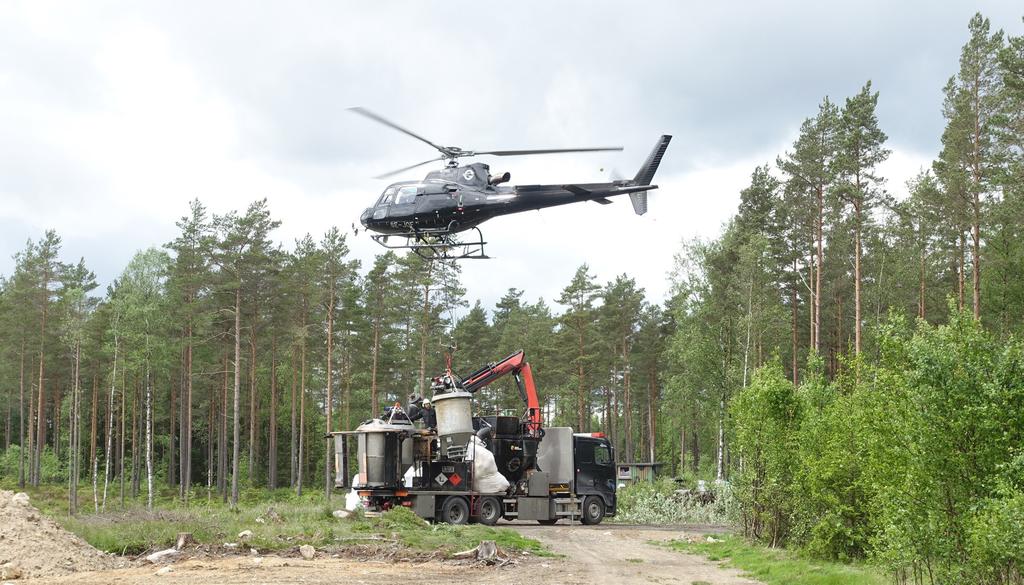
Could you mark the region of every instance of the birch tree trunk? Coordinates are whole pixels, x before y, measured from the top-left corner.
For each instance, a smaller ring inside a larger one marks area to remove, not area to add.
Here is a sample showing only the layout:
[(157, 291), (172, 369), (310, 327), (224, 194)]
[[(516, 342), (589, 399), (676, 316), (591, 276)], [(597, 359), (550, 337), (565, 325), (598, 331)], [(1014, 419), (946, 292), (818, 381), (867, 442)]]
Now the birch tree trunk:
[(146, 374), (145, 415), (145, 433), (146, 437), (145, 446), (145, 454), (147, 473), (147, 510), (152, 511), (153, 503), (153, 472), (152, 449), (152, 392), (149, 363), (147, 357)]
[(113, 417), (114, 400), (116, 388), (117, 370), (119, 343), (118, 336), (115, 331), (114, 340), (114, 357), (113, 370), (107, 412), (107, 421), (108, 419), (106, 438), (104, 484), (103, 488), (102, 509), (106, 511), (106, 504), (108, 488), (110, 477), (110, 461), (112, 453)]

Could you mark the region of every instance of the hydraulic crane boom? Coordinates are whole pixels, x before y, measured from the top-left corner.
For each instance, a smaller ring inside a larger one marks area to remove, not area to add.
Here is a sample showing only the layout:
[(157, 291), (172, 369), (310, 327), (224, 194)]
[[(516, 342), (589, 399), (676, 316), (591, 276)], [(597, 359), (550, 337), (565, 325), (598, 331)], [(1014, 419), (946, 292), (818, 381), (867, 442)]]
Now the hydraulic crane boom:
[(525, 429), (532, 436), (540, 435), (542, 431), (541, 412), (537, 393), (530, 364), (525, 361), (524, 350), (520, 350), (497, 362), (489, 364), (470, 374), (463, 379), (460, 386), (463, 390), (472, 393), (502, 377), (508, 374), (512, 374), (516, 382), (521, 398), (526, 402)]

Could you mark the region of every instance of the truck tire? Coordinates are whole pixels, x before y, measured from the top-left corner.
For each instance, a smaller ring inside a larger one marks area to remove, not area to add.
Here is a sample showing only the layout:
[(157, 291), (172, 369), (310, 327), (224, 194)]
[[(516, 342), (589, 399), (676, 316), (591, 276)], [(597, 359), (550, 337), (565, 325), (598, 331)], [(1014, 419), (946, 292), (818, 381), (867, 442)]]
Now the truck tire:
[(605, 513), (605, 506), (601, 497), (597, 496), (587, 496), (583, 502), (582, 516), (581, 520), (584, 525), (597, 525), (603, 520)]
[(469, 506), (467, 502), (464, 498), (456, 496), (449, 496), (443, 502), (440, 513), (440, 521), (454, 525), (462, 525), (468, 523), (470, 516)]
[(502, 503), (495, 497), (483, 497), (479, 502), (479, 512), (478, 521), (482, 524), (488, 526), (494, 526), (503, 515)]

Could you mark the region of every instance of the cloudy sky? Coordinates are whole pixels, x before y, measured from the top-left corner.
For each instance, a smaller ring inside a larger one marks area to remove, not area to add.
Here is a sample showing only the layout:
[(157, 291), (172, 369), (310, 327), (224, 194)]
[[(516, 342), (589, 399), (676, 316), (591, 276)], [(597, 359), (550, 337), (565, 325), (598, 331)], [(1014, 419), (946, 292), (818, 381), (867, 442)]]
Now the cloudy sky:
[[(655, 300), (665, 297), (673, 256), (684, 239), (714, 236), (733, 211), (753, 167), (774, 160), (793, 140), (799, 125), (826, 95), (840, 102), (870, 79), (880, 95), (878, 114), (893, 154), (882, 170), (893, 193), (936, 154), (942, 128), (941, 87), (955, 70), (969, 19), (977, 9), (1013, 35), (1024, 32), (1020, 2), (849, 1), (817, 2), (514, 2), (226, 2), (104, 3), (3, 2), (0, 6), (0, 274), (11, 273), (14, 253), (52, 227), (63, 237), (66, 261), (83, 256), (104, 284), (115, 278), (136, 250), (174, 239), (176, 221), (195, 197), (219, 214), (265, 197), (282, 226), (274, 236), (287, 246), (307, 232), (317, 237), (333, 225), (349, 227), (388, 184), (370, 177), (433, 156), (428, 147), (344, 110), (351, 105), (366, 106), (442, 144), (478, 149), (623, 145), (624, 152), (483, 160), (521, 184), (605, 181), (612, 170), (631, 177), (660, 133), (674, 134), (645, 217), (634, 216), (625, 197), (610, 206), (583, 204), (495, 219), (484, 226), (493, 260), (463, 264), (468, 296), (491, 306), (509, 286), (525, 289), (529, 298), (554, 298), (584, 261), (603, 281), (628, 271)], [(380, 249), (362, 233), (349, 242), (366, 265)]]

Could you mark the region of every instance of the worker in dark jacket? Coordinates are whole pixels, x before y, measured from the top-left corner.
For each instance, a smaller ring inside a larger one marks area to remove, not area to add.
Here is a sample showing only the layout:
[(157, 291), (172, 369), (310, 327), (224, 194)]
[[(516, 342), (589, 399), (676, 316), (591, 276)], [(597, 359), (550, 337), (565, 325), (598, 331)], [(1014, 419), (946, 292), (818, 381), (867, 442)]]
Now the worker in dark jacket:
[(417, 401), (411, 401), (408, 414), (410, 421), (414, 422), (422, 419), (426, 429), (435, 429), (437, 425), (436, 413), (429, 399), (424, 398)]

